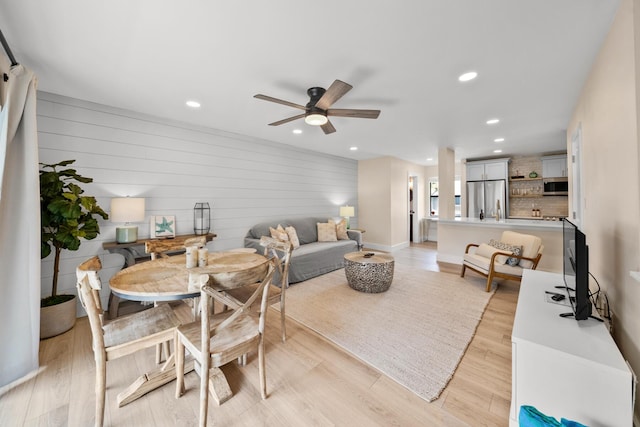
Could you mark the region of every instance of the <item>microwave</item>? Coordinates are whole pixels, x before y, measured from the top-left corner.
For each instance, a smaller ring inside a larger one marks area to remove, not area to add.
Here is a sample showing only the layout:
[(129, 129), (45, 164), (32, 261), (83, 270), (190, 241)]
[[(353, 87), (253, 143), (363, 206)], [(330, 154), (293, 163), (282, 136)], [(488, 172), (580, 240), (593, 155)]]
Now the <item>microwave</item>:
[(547, 178), (543, 179), (543, 195), (552, 196), (564, 195), (568, 195), (568, 177), (558, 177), (556, 178)]

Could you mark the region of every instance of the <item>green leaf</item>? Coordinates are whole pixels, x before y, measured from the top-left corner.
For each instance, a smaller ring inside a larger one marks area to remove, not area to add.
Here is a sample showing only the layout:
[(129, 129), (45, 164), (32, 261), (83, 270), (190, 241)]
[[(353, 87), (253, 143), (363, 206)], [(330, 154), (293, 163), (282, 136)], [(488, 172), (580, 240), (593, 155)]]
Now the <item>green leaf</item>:
[[(59, 262), (60, 249), (65, 249), (74, 251), (79, 249), (82, 239), (94, 239), (100, 233), (98, 221), (93, 215), (108, 219), (106, 212), (98, 206), (94, 196), (80, 196), (85, 192), (79, 184), (92, 183), (93, 179), (78, 174), (76, 169), (65, 168), (69, 165), (73, 164), (76, 160), (65, 160), (54, 164), (41, 163), (39, 179), (40, 187), (41, 233), (41, 258), (47, 258), (55, 249), (56, 263)], [(58, 271), (54, 271), (54, 283), (57, 282)]]
[(45, 241), (41, 242), (41, 259), (43, 259), (47, 257), (51, 252), (51, 248)]

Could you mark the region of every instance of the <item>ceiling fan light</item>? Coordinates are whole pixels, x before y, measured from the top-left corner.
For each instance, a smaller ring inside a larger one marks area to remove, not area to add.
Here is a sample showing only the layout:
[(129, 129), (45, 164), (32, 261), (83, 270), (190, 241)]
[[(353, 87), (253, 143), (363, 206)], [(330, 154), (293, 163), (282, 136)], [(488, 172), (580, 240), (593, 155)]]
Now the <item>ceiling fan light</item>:
[(310, 125), (318, 126), (322, 126), (328, 122), (328, 120), (326, 116), (318, 113), (310, 113), (312, 114), (308, 114), (305, 118), (305, 122)]

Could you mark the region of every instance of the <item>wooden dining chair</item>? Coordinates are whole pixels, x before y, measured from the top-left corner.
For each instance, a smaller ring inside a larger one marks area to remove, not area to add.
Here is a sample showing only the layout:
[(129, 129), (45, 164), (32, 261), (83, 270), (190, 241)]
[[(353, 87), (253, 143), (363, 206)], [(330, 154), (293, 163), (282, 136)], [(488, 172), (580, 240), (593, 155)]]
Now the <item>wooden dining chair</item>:
[(117, 318), (108, 322), (104, 321), (100, 295), (101, 283), (98, 273), (101, 268), (100, 259), (96, 256), (82, 263), (76, 270), (78, 296), (88, 316), (92, 335), (92, 344), (96, 368), (96, 379), (95, 390), (96, 396), (95, 419), (95, 426), (99, 427), (103, 426), (104, 416), (106, 381), (106, 362), (174, 339), (176, 327), (181, 324), (169, 305), (164, 305)]
[[(151, 260), (155, 260), (159, 258), (167, 258), (169, 257), (168, 253), (183, 250), (187, 247), (192, 246), (204, 247), (206, 244), (206, 236), (198, 236), (185, 239), (161, 239), (147, 240), (145, 243), (145, 253), (150, 254)], [(168, 342), (157, 346), (156, 351), (156, 363), (161, 363), (163, 352), (168, 355)], [(197, 304), (197, 299), (192, 299), (187, 303), (192, 305), (195, 313)], [(154, 302), (154, 306), (158, 306), (158, 302)]]
[[(285, 302), (286, 290), (289, 285), (288, 277), (293, 245), (289, 242), (280, 241), (271, 237), (262, 236), (260, 244), (264, 248), (264, 255), (273, 259), (275, 263), (276, 271), (271, 285), (270, 285), (268, 305), (280, 302), (281, 332), (282, 342), (286, 342), (285, 311)], [(252, 294), (257, 284), (251, 286), (247, 286), (227, 291), (229, 295), (240, 301), (246, 301)], [(254, 309), (258, 305), (254, 303)]]
[[(269, 261), (262, 273), (254, 277), (247, 285), (258, 284), (250, 298), (242, 304), (215, 288), (215, 280), (210, 278), (208, 274), (201, 275), (198, 280), (201, 288), (201, 311), (200, 320), (178, 327), (175, 333), (176, 350), (175, 355), (176, 379), (176, 398), (180, 397), (184, 391), (184, 362), (186, 348), (200, 367), (200, 401), (199, 426), (206, 426), (207, 420), (209, 389), (209, 368), (219, 367), (241, 357), (245, 354), (256, 349), (258, 353), (260, 378), (261, 395), (264, 400), (267, 396), (266, 385), (264, 340), (264, 330), (269, 288), (275, 270), (273, 261)], [(211, 314), (214, 299), (232, 309), (216, 314)], [(251, 314), (251, 305), (260, 297), (260, 313), (258, 319)]]

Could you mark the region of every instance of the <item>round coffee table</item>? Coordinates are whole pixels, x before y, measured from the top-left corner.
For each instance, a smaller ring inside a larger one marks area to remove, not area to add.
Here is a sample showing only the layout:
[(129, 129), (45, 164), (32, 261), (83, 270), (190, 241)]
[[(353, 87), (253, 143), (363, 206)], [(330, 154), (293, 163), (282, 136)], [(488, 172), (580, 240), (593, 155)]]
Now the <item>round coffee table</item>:
[(374, 293), (384, 292), (388, 290), (393, 280), (394, 264), (394, 257), (385, 253), (375, 253), (370, 257), (365, 257), (366, 252), (359, 251), (345, 254), (345, 272), (348, 284), (352, 288), (361, 292)]

